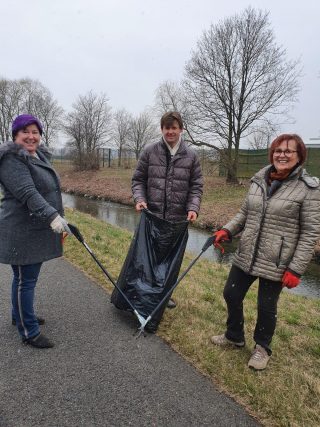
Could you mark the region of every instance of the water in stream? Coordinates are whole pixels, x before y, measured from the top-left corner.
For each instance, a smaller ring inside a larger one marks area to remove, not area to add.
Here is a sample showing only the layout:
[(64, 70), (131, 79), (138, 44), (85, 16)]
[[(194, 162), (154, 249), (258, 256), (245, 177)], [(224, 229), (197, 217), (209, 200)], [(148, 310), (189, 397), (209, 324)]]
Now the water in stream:
[[(98, 200), (89, 199), (84, 197), (64, 193), (63, 198), (64, 206), (72, 208), (91, 215), (102, 220), (133, 232), (139, 220), (139, 214), (135, 212), (134, 208), (116, 203)], [(316, 298), (320, 298), (320, 263), (311, 262), (306, 272), (302, 278), (301, 284), (296, 288), (289, 291), (298, 294)], [(191, 253), (196, 254), (200, 253), (202, 247), (206, 240), (210, 236), (210, 232), (189, 227), (189, 236), (187, 250)], [(233, 254), (236, 248), (236, 243), (232, 244), (225, 244), (225, 253), (222, 257), (220, 251), (209, 248), (202, 256), (216, 262), (220, 262), (230, 264)]]

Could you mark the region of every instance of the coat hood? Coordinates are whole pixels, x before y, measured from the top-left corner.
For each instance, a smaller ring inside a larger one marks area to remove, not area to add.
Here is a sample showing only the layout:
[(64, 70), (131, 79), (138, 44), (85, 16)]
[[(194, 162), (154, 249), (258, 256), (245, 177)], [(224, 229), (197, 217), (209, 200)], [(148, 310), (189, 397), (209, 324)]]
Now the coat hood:
[(304, 169), (302, 169), (302, 173), (301, 174), (300, 179), (304, 181), (308, 187), (313, 188), (315, 188), (319, 187), (320, 183), (319, 178), (309, 175), (307, 171)]
[[(11, 141), (8, 141), (0, 146), (0, 162), (4, 156), (11, 153), (11, 154), (15, 154), (24, 158), (26, 158), (30, 155), (27, 150), (24, 149), (24, 147)], [(39, 145), (37, 151), (44, 155), (49, 161), (51, 157), (51, 154), (47, 148), (43, 145)]]

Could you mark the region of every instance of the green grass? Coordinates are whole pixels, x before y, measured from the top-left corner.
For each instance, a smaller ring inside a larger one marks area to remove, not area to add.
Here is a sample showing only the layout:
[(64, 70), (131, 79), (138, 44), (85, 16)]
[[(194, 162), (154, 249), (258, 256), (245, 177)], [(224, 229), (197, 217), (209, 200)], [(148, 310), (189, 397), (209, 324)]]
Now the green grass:
[[(256, 319), (256, 285), (250, 290), (244, 303), (245, 311), (247, 346), (241, 350), (227, 350), (210, 345), (210, 335), (224, 332), (226, 316), (226, 307), (222, 296), (223, 288), (228, 272), (226, 267), (201, 259), (195, 265), (177, 288), (174, 295), (178, 305), (177, 309), (166, 311), (157, 333), (179, 353), (199, 370), (210, 377), (219, 388), (232, 396), (243, 405), (264, 424), (268, 426), (320, 426), (320, 323), (319, 319), (320, 301), (314, 300), (284, 292), (280, 297), (278, 315), (278, 324), (273, 343), (273, 355), (266, 370), (262, 372), (253, 372), (246, 367), (253, 345), (252, 337)], [(129, 232), (113, 226), (76, 211), (68, 210), (66, 216), (70, 222), (77, 225), (91, 248), (105, 265), (113, 277), (117, 278), (126, 255), (132, 236)], [(100, 283), (109, 292), (113, 289), (85, 249), (75, 238), (67, 237), (65, 245), (65, 256), (88, 275)], [(191, 257), (186, 255), (183, 265), (183, 269), (189, 264)]]
[(246, 194), (248, 190), (247, 186), (226, 185), (224, 178), (210, 177), (205, 177), (205, 189), (202, 202), (207, 203), (213, 202), (217, 203), (229, 201), (242, 200)]

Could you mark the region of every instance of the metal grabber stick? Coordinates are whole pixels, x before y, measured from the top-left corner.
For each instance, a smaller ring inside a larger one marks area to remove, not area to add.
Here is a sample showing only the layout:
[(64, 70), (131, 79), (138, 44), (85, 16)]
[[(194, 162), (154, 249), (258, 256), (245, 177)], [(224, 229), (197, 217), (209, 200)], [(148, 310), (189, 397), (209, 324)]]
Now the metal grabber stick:
[(145, 318), (138, 312), (130, 301), (109, 273), (104, 267), (93, 252), (86, 242), (78, 229), (75, 225), (68, 223), (68, 225), (72, 233), (77, 239), (86, 249), (90, 254), (100, 268), (108, 278), (124, 299), (133, 311), (138, 320), (140, 324), (139, 330), (144, 332), (144, 328), (147, 322)]
[(180, 282), (190, 270), (197, 261), (208, 248), (213, 244), (215, 240), (215, 236), (210, 236), (207, 240), (203, 246), (200, 253), (193, 260), (189, 265), (185, 271), (180, 275), (172, 287), (168, 290), (164, 296), (152, 312), (145, 320), (144, 324), (140, 326), (139, 330), (140, 330), (139, 334), (137, 335), (140, 336), (144, 331), (144, 329), (146, 325), (152, 318), (159, 309), (167, 300), (178, 285)]

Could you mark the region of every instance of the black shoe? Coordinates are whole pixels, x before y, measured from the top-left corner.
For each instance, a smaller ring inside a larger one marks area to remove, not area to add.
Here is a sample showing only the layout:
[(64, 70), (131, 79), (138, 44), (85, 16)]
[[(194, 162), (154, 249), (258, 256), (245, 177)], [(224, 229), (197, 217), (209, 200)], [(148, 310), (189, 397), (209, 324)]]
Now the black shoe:
[(42, 334), (38, 334), (38, 335), (32, 338), (27, 338), (29, 339), (24, 338), (23, 341), (24, 344), (34, 346), (32, 347), (41, 348), (50, 348), (54, 347), (54, 344), (47, 338), (43, 335)]
[[(41, 325), (45, 324), (45, 319), (40, 317), (37, 317), (38, 324)], [(12, 325), (14, 325), (15, 327), (16, 323), (16, 319), (12, 319)]]
[(170, 298), (167, 304), (167, 308), (171, 309), (176, 308), (177, 305), (176, 304), (174, 300)]

